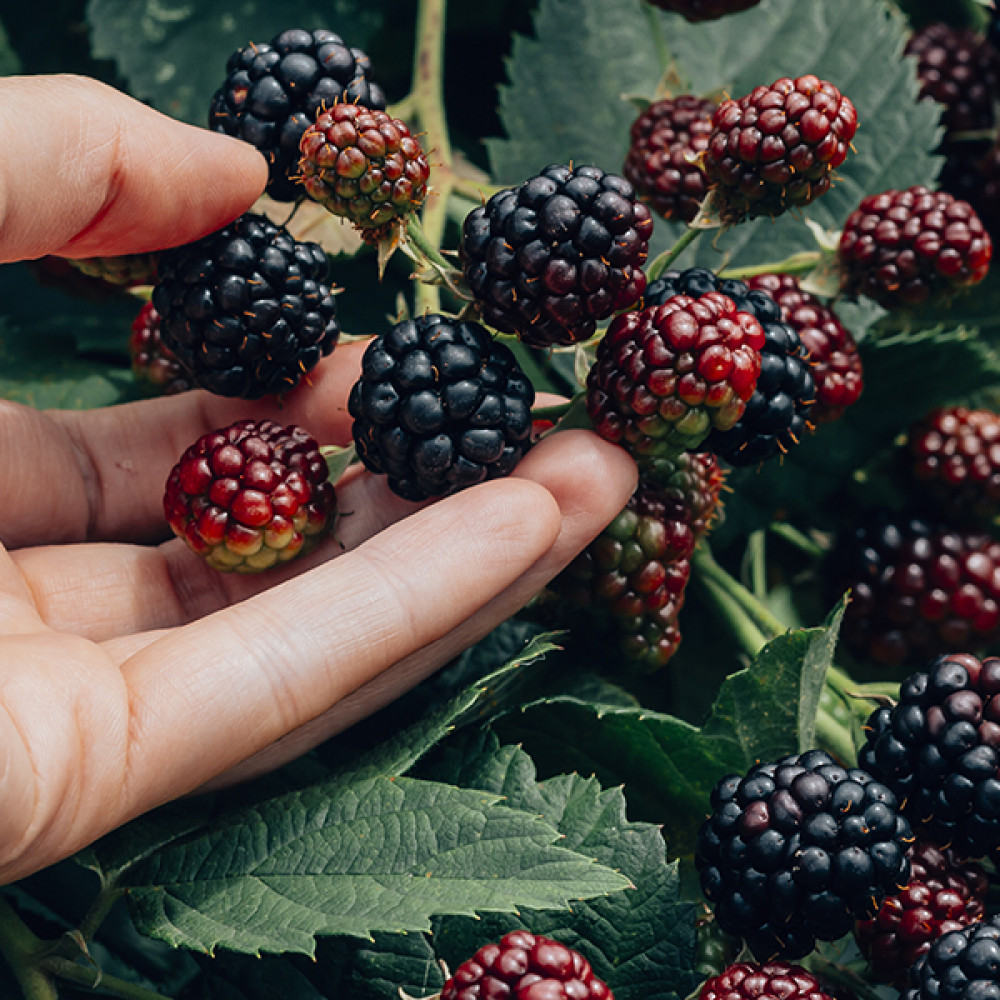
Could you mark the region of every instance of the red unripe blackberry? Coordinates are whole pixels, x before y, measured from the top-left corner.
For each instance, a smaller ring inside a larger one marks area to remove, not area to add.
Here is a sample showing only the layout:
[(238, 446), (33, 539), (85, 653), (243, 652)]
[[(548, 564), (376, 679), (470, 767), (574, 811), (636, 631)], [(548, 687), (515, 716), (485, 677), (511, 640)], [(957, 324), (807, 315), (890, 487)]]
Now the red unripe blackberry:
[(813, 974), (803, 967), (778, 961), (761, 965), (747, 962), (738, 962), (728, 967), (720, 974), (707, 980), (700, 989), (698, 1000), (833, 1000), (833, 995), (822, 986)]
[(838, 247), (842, 292), (867, 296), (888, 309), (913, 305), (981, 282), (988, 272), (993, 250), (990, 237), (971, 205), (944, 192), (916, 186), (903, 190), (890, 190), (865, 197), (846, 221)]
[(720, 465), (717, 456), (707, 451), (697, 452), (683, 452), (672, 459), (665, 458), (645, 460), (642, 464), (642, 474), (657, 487), (665, 501), (673, 506), (673, 516), (689, 525), (697, 539), (707, 534), (722, 515), (721, 493), (725, 487), (726, 472)]
[(225, 81), (210, 101), (209, 128), (250, 142), (267, 158), (270, 170), (266, 193), (277, 201), (293, 201), (304, 193), (298, 181), (301, 136), (322, 110), (344, 101), (384, 111), (387, 101), (381, 88), (370, 79), (371, 64), (367, 55), (359, 49), (347, 46), (339, 35), (324, 29), (288, 29), (275, 36), (269, 43), (252, 43), (236, 51), (227, 61)]
[(603, 982), (595, 977), (589, 963), (579, 952), (549, 938), (518, 929), (503, 936), (499, 942), (484, 945), (469, 959), (459, 965), (445, 983), (439, 1000), (614, 1000), (613, 992)]
[(951, 521), (958, 522), (969, 519), (989, 520), (1000, 514), (1000, 415), (989, 410), (954, 406), (938, 407), (910, 428), (908, 438), (909, 467), (921, 490), (931, 494), (940, 511)]
[(713, 130), (703, 161), (710, 186), (714, 189), (723, 221), (729, 223), (763, 215), (776, 216), (788, 209), (810, 203), (829, 189), (833, 171), (844, 162), (858, 125), (855, 105), (832, 84), (809, 74), (796, 79), (782, 78), (769, 86), (760, 86), (739, 100), (725, 100), (713, 114)]
[(881, 512), (846, 535), (834, 549), (831, 577), (838, 595), (849, 589), (852, 595), (842, 623), (841, 636), (855, 655), (886, 667), (923, 661), (954, 648), (983, 648), (1000, 638), (1000, 545), (984, 533), (957, 530), (913, 518), (898, 520)]
[(194, 388), (194, 384), (177, 358), (163, 343), (160, 331), (161, 318), (151, 302), (145, 302), (131, 325), (131, 333), (128, 346), (133, 374), (137, 381), (148, 383), (164, 395), (172, 395)]
[(637, 198), (629, 181), (592, 166), (550, 166), (518, 187), (501, 190), (464, 219), (460, 247), (464, 276), (485, 322), (499, 330), (517, 335), (524, 343), (537, 347), (580, 342), (594, 335), (597, 322), (633, 305), (645, 290), (646, 278), (643, 269), (654, 224), (649, 208)]
[(623, 174), (640, 196), (661, 216), (689, 222), (694, 219), (707, 192), (706, 176), (697, 161), (697, 156), (706, 149), (712, 129), (712, 116), (717, 106), (715, 101), (690, 95), (682, 95), (654, 102), (636, 118), (631, 127), (631, 143), (623, 168)]
[(847, 407), (858, 401), (863, 389), (863, 369), (856, 342), (834, 311), (800, 288), (797, 279), (791, 275), (768, 274), (753, 277), (746, 282), (751, 289), (763, 290), (773, 297), (781, 310), (782, 319), (796, 331), (805, 349), (815, 385), (816, 398), (810, 412), (810, 419), (817, 423), (829, 422), (839, 418)]
[(960, 930), (947, 933), (935, 941), (929, 950), (910, 971), (911, 988), (900, 994), (900, 1000), (997, 1000), (1000, 994), (1000, 917), (995, 916), (989, 919)]
[(624, 313), (613, 320), (597, 348), (596, 360), (587, 377), (586, 408), (599, 436), (621, 445), (638, 458), (674, 458), (682, 451), (696, 448), (714, 428), (728, 430), (740, 419), (755, 388), (761, 371), (761, 352), (765, 342), (764, 328), (751, 313), (738, 311), (732, 299), (715, 291), (694, 298), (683, 294), (670, 297), (662, 304)]
[(256, 573), (287, 562), (312, 550), (333, 525), (336, 505), (335, 488), (328, 478), (328, 468), (316, 441), (299, 426), (282, 427), (270, 420), (243, 420), (203, 436), (188, 449), (169, 475), (164, 496), (164, 511), (172, 530), (217, 570)]
[(310, 197), (322, 204), (333, 214), (350, 220), (368, 242), (376, 242), (421, 206), (426, 196), (430, 169), (424, 150), (403, 121), (393, 118), (382, 110), (366, 108), (358, 104), (340, 102), (323, 111), (303, 134), (300, 144), (301, 183)]
[(75, 259), (66, 258), (70, 264), (85, 275), (102, 280), (116, 286), (129, 287), (150, 284), (156, 280), (157, 268), (157, 255), (153, 253), (141, 253), (112, 257), (98, 257)]
[(873, 976), (880, 981), (905, 986), (909, 968), (944, 934), (963, 928), (982, 919), (989, 880), (981, 867), (973, 863), (957, 861), (950, 851), (941, 849), (924, 840), (918, 840), (909, 848), (910, 878), (905, 888), (886, 897), (874, 919), (857, 922), (854, 935), (862, 952), (868, 960)]
[(694, 22), (717, 19), (726, 15), (743, 11), (756, 6), (761, 0), (648, 0), (655, 6), (666, 11), (680, 13), (687, 21)]

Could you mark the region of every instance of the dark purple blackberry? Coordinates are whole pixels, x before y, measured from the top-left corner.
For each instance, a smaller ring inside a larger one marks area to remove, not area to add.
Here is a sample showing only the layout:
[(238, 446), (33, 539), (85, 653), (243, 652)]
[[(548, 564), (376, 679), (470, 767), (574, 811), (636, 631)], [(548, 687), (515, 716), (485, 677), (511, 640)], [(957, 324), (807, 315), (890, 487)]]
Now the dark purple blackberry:
[(745, 962), (735, 962), (705, 982), (701, 988), (697, 1000), (780, 1000), (832, 1000), (837, 996), (833, 991), (823, 986), (811, 972), (803, 967), (783, 962), (772, 962), (762, 965)]
[(212, 98), (209, 115), (209, 128), (247, 141), (261, 151), (269, 162), (268, 195), (279, 201), (293, 201), (304, 194), (295, 178), (299, 170), (299, 142), (306, 128), (314, 122), (319, 112), (343, 100), (370, 108), (384, 111), (387, 101), (381, 87), (369, 79), (371, 65), (368, 56), (359, 49), (348, 47), (339, 35), (327, 30), (288, 29), (275, 36), (270, 43), (252, 43), (234, 52), (226, 64), (226, 80)]
[(286, 230), (260, 215), (247, 213), (225, 227), (193, 243), (161, 252), (159, 263), (159, 280), (152, 293), (152, 302), (161, 316), (161, 337), (198, 386), (220, 395), (250, 399), (287, 393), (334, 348), (340, 335), (333, 294), (325, 281), (329, 265), (323, 249), (317, 243), (296, 241)]
[(390, 489), (407, 500), (418, 501), (446, 495), (477, 483), (509, 475), (529, 446), (534, 389), (509, 349), (477, 323), (455, 321), (438, 314), (430, 314), (400, 323), (370, 343), (363, 357), (362, 372), (349, 397), (348, 410), (354, 419), (353, 434), (360, 459), (369, 470), (387, 474)]
[(904, 885), (908, 874), (905, 845), (912, 837), (891, 790), (862, 770), (840, 767), (825, 751), (815, 750), (752, 766), (744, 777), (732, 774), (718, 781), (711, 795), (712, 812), (699, 831), (695, 860), (705, 897), (715, 905), (715, 916), (722, 930), (745, 939), (757, 959), (796, 958), (809, 954), (818, 940), (835, 940), (850, 932), (855, 920), (874, 916), (886, 894)]
[(578, 342), (594, 336), (597, 322), (636, 303), (647, 282), (643, 270), (653, 225), (650, 209), (638, 199), (630, 182), (592, 166), (550, 166), (518, 187), (501, 190), (467, 216), (463, 225), (460, 249), (465, 278), (485, 322), (538, 348)]
[(743, 281), (720, 278), (706, 268), (692, 268), (685, 271), (669, 270), (649, 285), (643, 299), (643, 307), (660, 304), (672, 295), (683, 294), (694, 296), (716, 291), (731, 298), (739, 311), (752, 313), (764, 329), (765, 343), (761, 351), (761, 373), (743, 414), (734, 426), (726, 430), (713, 429), (700, 448), (716, 454), (732, 465), (752, 465), (784, 453), (800, 441), (809, 426), (809, 417), (815, 398), (815, 385), (806, 349), (794, 328), (782, 320), (781, 309), (770, 294), (762, 289), (751, 290)]
[(859, 754), (859, 762), (905, 801), (904, 812), (919, 834), (939, 846), (949, 847), (958, 859), (982, 857), (1000, 847), (1000, 696), (1000, 658), (992, 657), (980, 661), (968, 653), (940, 656), (928, 670), (911, 674), (900, 686), (899, 700), (894, 706), (876, 709), (866, 722), (866, 741)]
[(950, 932), (937, 939), (929, 950), (910, 971), (911, 988), (901, 994), (901, 1000), (998, 1000), (1000, 996), (1000, 917), (993, 917), (988, 921), (976, 924), (962, 930)]

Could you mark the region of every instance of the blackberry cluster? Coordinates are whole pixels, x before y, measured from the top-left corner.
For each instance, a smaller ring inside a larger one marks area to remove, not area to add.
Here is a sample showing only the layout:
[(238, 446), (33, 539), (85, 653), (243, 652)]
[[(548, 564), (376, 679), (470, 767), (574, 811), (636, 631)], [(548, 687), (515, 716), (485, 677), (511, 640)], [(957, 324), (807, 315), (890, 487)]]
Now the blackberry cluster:
[(459, 248), (466, 280), (485, 322), (502, 331), (515, 334), (525, 343), (538, 348), (577, 342), (593, 337), (597, 322), (636, 303), (647, 284), (643, 269), (653, 225), (650, 209), (638, 199), (630, 182), (591, 166), (550, 166), (516, 188), (503, 189), (465, 217)]
[(807, 429), (815, 394), (815, 384), (804, 346), (795, 329), (782, 319), (781, 309), (766, 290), (751, 288), (742, 281), (720, 278), (708, 269), (692, 268), (682, 272), (671, 269), (649, 286), (643, 301), (646, 306), (657, 304), (676, 294), (700, 296), (714, 291), (731, 299), (739, 311), (752, 314), (761, 324), (765, 338), (761, 351), (761, 370), (755, 388), (737, 422), (729, 428), (714, 427), (701, 447), (716, 454), (733, 465), (756, 464), (787, 451), (799, 442)]
[(640, 196), (661, 216), (689, 222), (694, 219), (707, 192), (706, 176), (697, 161), (697, 156), (706, 149), (712, 129), (712, 116), (717, 105), (715, 101), (690, 95), (682, 95), (654, 102), (635, 119), (630, 130), (630, 146), (622, 172)]
[(990, 657), (981, 661), (966, 653), (940, 656), (927, 670), (913, 673), (901, 684), (898, 703), (875, 710), (866, 724), (866, 741), (859, 753), (859, 763), (905, 801), (905, 814), (919, 834), (936, 844), (947, 845), (958, 859), (983, 857), (1000, 847), (1000, 697), (1000, 658)]
[(176, 357), (163, 343), (160, 330), (161, 318), (151, 302), (145, 302), (132, 323), (128, 346), (133, 374), (137, 381), (147, 383), (164, 395), (174, 395), (195, 387)]
[(941, 849), (926, 841), (918, 840), (909, 848), (910, 878), (905, 888), (887, 896), (875, 917), (869, 920), (859, 921), (855, 928), (855, 937), (862, 952), (868, 960), (872, 975), (880, 981), (904, 986), (909, 970), (940, 936), (982, 920), (988, 880), (982, 868), (972, 862), (957, 862), (950, 851)]
[(739, 100), (725, 100), (713, 114), (713, 130), (704, 158), (704, 168), (715, 194), (722, 222), (729, 224), (763, 215), (776, 216), (793, 207), (806, 205), (825, 193), (831, 185), (832, 173), (845, 160), (858, 125), (855, 107), (834, 85), (810, 74), (796, 79), (781, 78), (769, 86), (760, 86)]
[(983, 533), (960, 531), (916, 518), (898, 520), (886, 512), (875, 512), (869, 519), (849, 532), (835, 547), (830, 575), (838, 595), (849, 589), (852, 595), (844, 616), (841, 635), (853, 654), (885, 666), (925, 661), (950, 649), (983, 647), (1000, 638), (1000, 544)]
[(509, 475), (530, 444), (533, 387), (507, 346), (493, 340), (486, 329), (476, 323), (455, 321), (436, 313), (397, 323), (390, 331), (375, 338), (364, 352), (361, 376), (352, 389), (348, 403), (359, 457), (370, 471), (387, 474), (389, 487), (406, 500), (417, 501), (444, 496), (480, 482)]
[(863, 368), (857, 345), (851, 333), (841, 322), (834, 311), (800, 288), (797, 279), (791, 275), (768, 274), (751, 278), (748, 282), (749, 289), (765, 291), (775, 299), (781, 311), (782, 319), (797, 332), (805, 349), (815, 384), (815, 402), (809, 418), (816, 423), (827, 423), (839, 418), (846, 408), (857, 402), (863, 390)]
[(1000, 967), (1000, 918), (994, 917), (988, 921), (973, 925), (960, 931), (953, 931), (939, 938), (911, 971), (911, 988), (901, 994), (901, 1000), (994, 1000), (1000, 993), (997, 974)]
[(886, 894), (904, 884), (909, 872), (904, 845), (910, 838), (909, 824), (899, 813), (894, 792), (862, 770), (842, 768), (824, 751), (815, 750), (752, 766), (745, 776), (729, 775), (718, 782), (711, 795), (712, 814), (700, 828), (695, 859), (705, 897), (715, 905), (715, 916), (723, 930), (744, 938), (758, 959), (795, 958), (808, 954), (819, 940), (836, 940), (851, 930), (854, 920), (873, 917)]
[(698, 22), (717, 19), (726, 15), (747, 10), (757, 5), (761, 0), (649, 0), (652, 4), (666, 11), (679, 13), (687, 20), (691, 22)]
[(579, 952), (549, 938), (522, 930), (509, 932), (497, 942), (484, 945), (470, 958), (459, 965), (445, 983), (440, 995), (440, 1000), (549, 1000), (614, 1000), (613, 993), (602, 980), (595, 977), (589, 963)]
[(888, 309), (917, 304), (981, 282), (988, 272), (992, 254), (992, 240), (971, 205), (943, 191), (932, 191), (920, 185), (903, 190), (890, 190), (865, 197), (845, 222), (838, 248), (842, 291), (851, 295), (863, 294)]
[(252, 399), (287, 393), (334, 348), (340, 335), (333, 294), (325, 282), (329, 266), (323, 249), (317, 243), (296, 241), (286, 230), (260, 215), (247, 213), (225, 227), (193, 243), (160, 252), (159, 277), (151, 298), (161, 317), (162, 342), (175, 354), (196, 385), (219, 395)]
[(707, 980), (700, 989), (698, 1000), (784, 1000), (834, 1000), (834, 995), (824, 988), (812, 973), (800, 966), (774, 960), (763, 965), (746, 962), (738, 962), (726, 968), (722, 973)]
[(722, 493), (725, 488), (726, 472), (720, 465), (716, 456), (710, 452), (683, 452), (674, 459), (656, 459), (644, 464), (643, 471), (645, 477), (655, 484), (666, 501), (673, 505), (673, 515), (691, 527), (696, 539), (706, 536), (722, 515)]
[(225, 81), (211, 99), (208, 127), (251, 143), (266, 157), (269, 165), (268, 195), (279, 201), (294, 201), (304, 193), (298, 181), (301, 136), (321, 111), (340, 102), (355, 103), (367, 108), (384, 110), (387, 102), (381, 87), (370, 79), (371, 64), (367, 55), (359, 49), (348, 47), (340, 36), (328, 30), (287, 29), (267, 43), (252, 43), (236, 51), (227, 61)]

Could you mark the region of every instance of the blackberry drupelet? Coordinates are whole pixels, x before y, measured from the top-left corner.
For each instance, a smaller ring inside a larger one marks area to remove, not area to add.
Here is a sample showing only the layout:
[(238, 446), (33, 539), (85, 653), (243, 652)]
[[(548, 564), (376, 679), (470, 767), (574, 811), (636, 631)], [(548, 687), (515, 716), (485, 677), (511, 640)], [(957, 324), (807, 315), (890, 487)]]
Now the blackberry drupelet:
[(674, 459), (653, 459), (642, 462), (642, 475), (657, 487), (663, 497), (673, 508), (672, 515), (690, 526), (697, 539), (705, 536), (723, 516), (721, 493), (725, 488), (726, 473), (713, 453), (684, 451)]
[(370, 343), (363, 356), (362, 373), (351, 392), (348, 405), (359, 457), (369, 470), (387, 474), (390, 489), (407, 500), (417, 501), (444, 496), (480, 482), (509, 475), (529, 446), (534, 389), (508, 348), (492, 339), (486, 329), (476, 323), (455, 321), (437, 313), (399, 323)]
[(159, 279), (151, 299), (162, 318), (161, 331), (164, 344), (173, 352), (198, 386), (220, 395), (250, 399), (287, 393), (335, 347), (340, 334), (333, 295), (326, 281), (328, 266), (324, 251), (317, 243), (296, 241), (286, 230), (260, 215), (247, 213), (225, 227), (193, 243), (160, 252)]
[(163, 343), (160, 329), (161, 319), (152, 302), (145, 302), (131, 325), (131, 332), (128, 345), (133, 375), (137, 381), (146, 383), (163, 395), (174, 395), (194, 387), (193, 383), (176, 357)]
[(465, 278), (485, 322), (499, 330), (517, 335), (525, 343), (538, 348), (577, 342), (593, 337), (597, 322), (636, 303), (647, 283), (643, 269), (653, 225), (650, 209), (637, 199), (632, 185), (623, 178), (591, 166), (550, 166), (518, 187), (502, 190), (467, 215), (462, 228), (460, 251)]
[(812, 973), (803, 967), (779, 961), (774, 961), (762, 965), (746, 962), (737, 962), (726, 968), (722, 973), (707, 980), (702, 986), (697, 1000), (835, 1000), (835, 995), (824, 988)]
[(905, 814), (919, 835), (940, 847), (949, 847), (957, 859), (981, 858), (1000, 847), (1000, 697), (1000, 658), (990, 657), (981, 661), (966, 653), (941, 655), (927, 670), (912, 673), (901, 685), (897, 704), (875, 710), (866, 722), (866, 741), (859, 753), (859, 763), (891, 788), (905, 803)]
[(210, 101), (209, 128), (250, 142), (265, 155), (270, 168), (266, 193), (277, 201), (292, 201), (304, 195), (297, 177), (299, 170), (300, 140), (306, 128), (314, 122), (320, 111), (342, 101), (384, 111), (387, 102), (381, 87), (370, 79), (371, 65), (368, 56), (359, 49), (347, 46), (340, 36), (328, 30), (287, 29), (267, 43), (252, 43), (236, 51), (227, 61), (225, 81)]
[(953, 931), (939, 938), (911, 971), (910, 980), (911, 988), (900, 994), (900, 1000), (996, 1000), (1000, 992), (1000, 918), (993, 917), (988, 921), (973, 925), (960, 931)]
[(87, 276), (104, 281), (112, 285), (124, 287), (132, 287), (150, 284), (156, 280), (157, 268), (157, 253), (138, 253), (114, 257), (66, 258), (69, 264)]
[(908, 873), (905, 844), (911, 838), (909, 825), (899, 812), (895, 794), (863, 770), (842, 768), (824, 751), (814, 750), (751, 767), (745, 776), (730, 775), (717, 782), (711, 797), (712, 812), (699, 831), (695, 860), (705, 897), (715, 905), (715, 916), (723, 930), (743, 938), (758, 959), (797, 958), (808, 954), (819, 940), (835, 940), (850, 931), (854, 920), (873, 916), (885, 895), (905, 883)]

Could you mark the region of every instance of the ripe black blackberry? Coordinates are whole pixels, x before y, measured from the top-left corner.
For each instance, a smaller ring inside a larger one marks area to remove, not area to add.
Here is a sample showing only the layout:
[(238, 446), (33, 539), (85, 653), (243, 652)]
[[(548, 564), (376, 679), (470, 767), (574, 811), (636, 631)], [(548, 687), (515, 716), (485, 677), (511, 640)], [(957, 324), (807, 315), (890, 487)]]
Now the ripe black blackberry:
[(785, 453), (800, 442), (809, 426), (809, 419), (815, 398), (815, 384), (805, 348), (796, 330), (782, 319), (781, 309), (769, 293), (762, 289), (750, 289), (746, 282), (720, 278), (708, 269), (692, 268), (685, 271), (669, 270), (649, 286), (643, 300), (644, 306), (658, 304), (674, 294), (701, 295), (713, 290), (728, 296), (740, 311), (754, 314), (764, 330), (765, 341), (761, 351), (761, 373), (740, 419), (729, 429), (714, 428), (700, 447), (717, 455), (732, 465), (751, 465)]
[(936, 844), (949, 847), (958, 859), (981, 858), (1000, 847), (1000, 697), (1000, 658), (990, 657), (981, 661), (968, 653), (942, 655), (926, 670), (913, 673), (901, 684), (898, 703), (875, 710), (866, 724), (866, 741), (859, 754), (859, 763), (906, 801), (904, 812), (919, 835)]
[(246, 213), (228, 225), (196, 242), (160, 252), (158, 281), (151, 298), (160, 315), (163, 343), (173, 352), (198, 386), (220, 395), (252, 399), (288, 393), (325, 356), (332, 352), (340, 335), (333, 294), (325, 282), (329, 265), (323, 249), (316, 243), (296, 241), (287, 231), (261, 215)]
[(407, 500), (418, 501), (446, 495), (477, 483), (509, 475), (529, 446), (534, 389), (508, 348), (477, 323), (455, 321), (437, 313), (399, 323), (370, 343), (363, 357), (361, 378), (354, 384), (348, 403), (358, 455), (369, 471), (387, 474), (390, 489)]
[(911, 837), (909, 825), (899, 812), (895, 794), (863, 770), (842, 768), (824, 751), (815, 750), (752, 766), (745, 776), (730, 775), (717, 782), (711, 797), (712, 812), (699, 831), (695, 860), (705, 897), (715, 905), (716, 918), (724, 931), (744, 938), (758, 960), (794, 959), (808, 954), (819, 940), (835, 940), (850, 931), (855, 919), (873, 916), (885, 895), (905, 883), (908, 873), (905, 844)]
[(368, 108), (384, 110), (387, 102), (381, 87), (370, 79), (371, 64), (367, 55), (359, 49), (347, 46), (340, 36), (328, 30), (287, 29), (267, 43), (252, 43), (236, 51), (227, 61), (225, 81), (212, 98), (209, 114), (209, 128), (248, 141), (263, 153), (269, 163), (268, 195), (279, 201), (293, 201), (304, 194), (297, 180), (301, 136), (322, 109), (340, 101), (356, 103)]
[(911, 988), (901, 994), (901, 1000), (996, 1000), (1000, 993), (1000, 918), (993, 917), (988, 921), (973, 925), (961, 931), (954, 931), (939, 938), (911, 971), (910, 978)]
[(887, 512), (878, 511), (840, 538), (832, 553), (829, 577), (838, 597), (846, 590), (852, 591), (840, 631), (845, 644), (857, 656), (884, 666), (923, 662), (952, 648), (983, 648), (1000, 638), (1000, 545), (984, 533), (956, 530), (914, 517), (898, 519)]
[(499, 330), (517, 335), (524, 343), (537, 347), (578, 342), (593, 337), (597, 322), (636, 303), (646, 286), (643, 266), (653, 225), (650, 209), (637, 199), (632, 185), (623, 178), (591, 166), (550, 166), (518, 187), (501, 190), (467, 216), (462, 227), (460, 250), (465, 278), (485, 321)]

